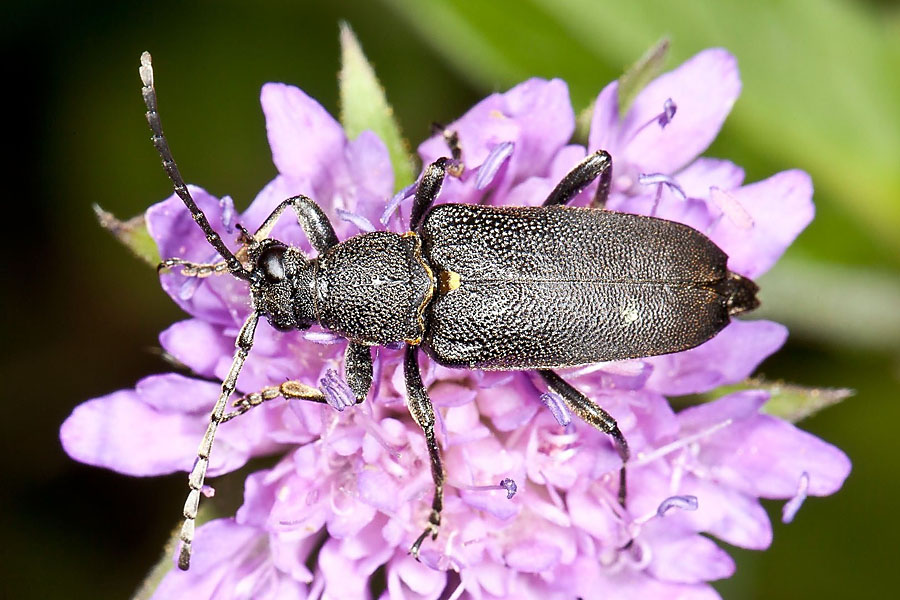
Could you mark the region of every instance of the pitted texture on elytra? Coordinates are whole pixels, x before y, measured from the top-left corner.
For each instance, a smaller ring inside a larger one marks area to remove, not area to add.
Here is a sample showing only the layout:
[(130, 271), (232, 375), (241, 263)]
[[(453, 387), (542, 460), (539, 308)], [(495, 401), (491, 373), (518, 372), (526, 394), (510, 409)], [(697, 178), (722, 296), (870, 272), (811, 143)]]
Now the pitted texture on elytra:
[(420, 240), (416, 235), (403, 236), (388, 232), (375, 232), (357, 236), (335, 246), (319, 257), (316, 284), (316, 313), (321, 324), (332, 331), (351, 340), (368, 344), (387, 344), (399, 341), (421, 339), (424, 332), (421, 310), (432, 293), (433, 283), (421, 257)]
[(680, 223), (596, 209), (564, 207), (534, 208), (504, 208), (449, 204), (435, 207), (426, 217), (422, 230), (424, 253), (438, 273), (449, 271), (459, 274), (460, 287), (440, 294), (430, 305), (430, 322), (424, 346), (438, 362), (446, 365), (501, 369), (551, 368), (675, 352), (701, 344), (729, 322), (726, 300), (715, 288), (727, 276), (726, 255), (702, 234)]

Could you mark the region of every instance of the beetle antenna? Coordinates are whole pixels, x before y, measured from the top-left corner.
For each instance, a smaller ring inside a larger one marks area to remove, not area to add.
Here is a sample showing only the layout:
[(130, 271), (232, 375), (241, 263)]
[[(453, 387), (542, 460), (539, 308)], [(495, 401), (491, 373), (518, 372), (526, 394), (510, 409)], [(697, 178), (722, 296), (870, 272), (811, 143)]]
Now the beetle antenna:
[(195, 221), (206, 235), (206, 239), (219, 253), (225, 261), (230, 272), (236, 277), (247, 280), (251, 279), (250, 273), (239, 261), (226, 245), (219, 235), (211, 226), (207, 218), (192, 197), (180, 173), (169, 148), (168, 143), (162, 128), (157, 108), (157, 99), (154, 86), (151, 56), (148, 51), (141, 54), (141, 66), (139, 70), (143, 85), (142, 90), (143, 98), (147, 108), (146, 117), (153, 134), (151, 138), (154, 146), (160, 155), (165, 170), (174, 186), (174, 190), (191, 213)]
[(181, 545), (178, 557), (178, 565), (181, 570), (189, 569), (196, 520), (200, 497), (209, 464), (209, 456), (218, 426), (223, 422), (227, 401), (234, 392), (237, 379), (253, 343), (255, 330), (260, 316), (258, 312), (253, 312), (248, 316), (239, 333), (235, 342), (236, 352), (230, 369), (222, 384), (221, 392), (210, 416), (210, 422), (200, 444), (196, 460), (188, 478), (190, 490), (183, 509), (184, 522), (180, 534)]

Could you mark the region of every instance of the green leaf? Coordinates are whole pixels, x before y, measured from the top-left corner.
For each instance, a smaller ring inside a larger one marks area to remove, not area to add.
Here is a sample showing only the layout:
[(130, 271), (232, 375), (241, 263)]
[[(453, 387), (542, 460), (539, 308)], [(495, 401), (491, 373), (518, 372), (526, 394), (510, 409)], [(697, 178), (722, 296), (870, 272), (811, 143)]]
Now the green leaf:
[(596, 102), (592, 101), (587, 107), (578, 112), (576, 119), (576, 126), (572, 142), (587, 146), (589, 138), (591, 124), (593, 117)]
[(101, 227), (109, 231), (137, 257), (151, 266), (156, 267), (160, 262), (159, 252), (155, 242), (149, 234), (143, 214), (134, 217), (126, 221), (121, 221), (111, 213), (94, 204), (93, 208)]
[(795, 423), (812, 415), (853, 395), (855, 391), (844, 388), (820, 388), (808, 387), (776, 381), (768, 381), (762, 378), (751, 378), (740, 383), (721, 387), (694, 398), (702, 402), (708, 402), (738, 391), (751, 390), (764, 390), (770, 394), (770, 398), (761, 410), (766, 413)]
[(346, 23), (341, 23), (340, 36), (342, 55), (342, 65), (339, 77), (340, 111), (340, 119), (348, 137), (352, 140), (365, 130), (370, 130), (377, 134), (387, 147), (394, 172), (394, 188), (398, 190), (412, 183), (415, 177), (414, 162), (408, 146), (402, 135), (391, 106), (387, 102), (384, 90), (378, 80), (372, 67), (367, 60), (357, 39), (350, 28)]
[(663, 38), (646, 51), (643, 56), (630, 66), (618, 80), (618, 111), (620, 118), (625, 115), (636, 97), (644, 87), (661, 73), (669, 48), (669, 38)]

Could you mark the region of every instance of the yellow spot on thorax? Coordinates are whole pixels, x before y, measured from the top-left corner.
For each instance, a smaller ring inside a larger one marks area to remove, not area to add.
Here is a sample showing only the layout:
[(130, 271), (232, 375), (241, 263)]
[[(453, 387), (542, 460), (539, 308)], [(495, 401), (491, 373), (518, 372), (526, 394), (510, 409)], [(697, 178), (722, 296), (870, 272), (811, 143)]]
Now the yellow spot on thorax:
[(441, 271), (439, 274), (439, 291), (442, 293), (447, 293), (460, 287), (460, 276), (458, 273), (451, 271)]

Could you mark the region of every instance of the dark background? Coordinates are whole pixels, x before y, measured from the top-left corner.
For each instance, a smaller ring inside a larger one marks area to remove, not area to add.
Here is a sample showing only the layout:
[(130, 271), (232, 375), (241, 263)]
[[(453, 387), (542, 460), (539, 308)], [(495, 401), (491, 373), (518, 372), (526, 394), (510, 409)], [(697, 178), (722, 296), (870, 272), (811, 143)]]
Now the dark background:
[(90, 205), (95, 202), (122, 218), (132, 216), (171, 193), (144, 122), (137, 70), (140, 51), (152, 51), (167, 134), (185, 177), (216, 195), (231, 194), (242, 209), (274, 174), (258, 101), (259, 87), (268, 80), (297, 84), (337, 115), (338, 21), (349, 21), (382, 80), (406, 136), (415, 144), (428, 135), (431, 121), (451, 121), (481, 97), (532, 75), (566, 77), (578, 110), (662, 35), (672, 36), (671, 68), (706, 46), (723, 45), (736, 54), (743, 71), (744, 93), (710, 154), (745, 165), (750, 182), (794, 166), (809, 170), (816, 183), (817, 220), (762, 283), (766, 315), (792, 327), (790, 344), (760, 369), (768, 376), (808, 385), (853, 387), (857, 396), (802, 423), (804, 427), (846, 450), (855, 467), (839, 495), (809, 500), (791, 526), (780, 524), (780, 506), (772, 505), (775, 542), (767, 553), (735, 551), (739, 572), (718, 587), (727, 598), (865, 597), (888, 593), (896, 588), (898, 467), (897, 448), (900, 308), (900, 89), (900, 15), (889, 2), (801, 1), (648, 3), (523, 1), (434, 3), (409, 0), (316, 3), (267, 0), (259, 2), (33, 2), (5, 7), (2, 27), (4, 178), (2, 400), (3, 488), (0, 494), (0, 589), (5, 598), (127, 598), (157, 559), (182, 507), (184, 476), (136, 479), (74, 463), (61, 451), (57, 429), (75, 405), (167, 369), (155, 351), (158, 333), (182, 315), (160, 290), (155, 274), (97, 226)]

